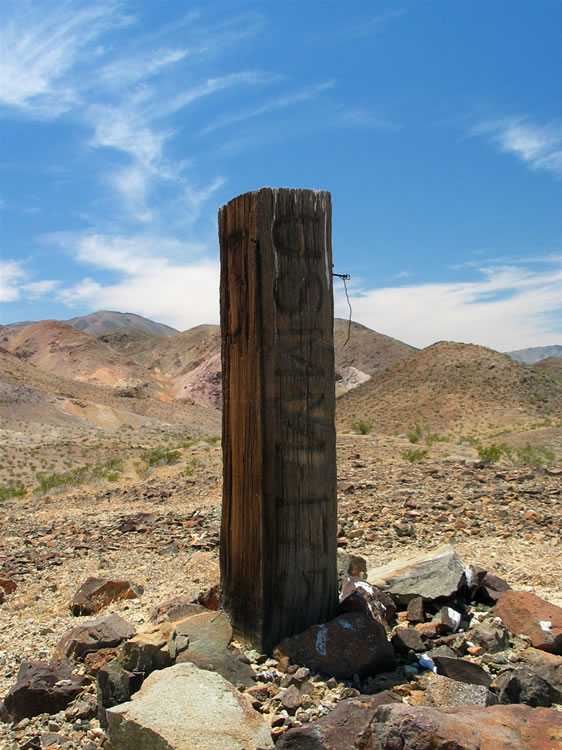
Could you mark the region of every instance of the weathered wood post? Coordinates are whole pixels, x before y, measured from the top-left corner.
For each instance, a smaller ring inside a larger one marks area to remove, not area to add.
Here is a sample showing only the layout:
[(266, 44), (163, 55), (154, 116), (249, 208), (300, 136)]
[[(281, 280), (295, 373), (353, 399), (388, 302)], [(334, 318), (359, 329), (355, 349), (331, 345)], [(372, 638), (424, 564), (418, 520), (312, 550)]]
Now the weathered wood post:
[(224, 480), (220, 554), (222, 601), (236, 633), (268, 653), (280, 640), (334, 616), (337, 605), (337, 532), (332, 264), (331, 257), (331, 194), (312, 190), (264, 188), (236, 197), (219, 210), (219, 233), (221, 252), (221, 294)]

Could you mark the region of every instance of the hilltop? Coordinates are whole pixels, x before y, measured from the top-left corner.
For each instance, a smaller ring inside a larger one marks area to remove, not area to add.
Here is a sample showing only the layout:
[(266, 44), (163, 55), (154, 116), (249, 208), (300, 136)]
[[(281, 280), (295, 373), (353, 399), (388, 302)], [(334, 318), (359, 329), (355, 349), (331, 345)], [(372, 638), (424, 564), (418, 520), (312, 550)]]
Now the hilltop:
[(70, 319), (65, 322), (93, 336), (109, 331), (124, 328), (133, 328), (142, 331), (160, 336), (166, 336), (178, 333), (177, 329), (167, 325), (159, 323), (133, 313), (123, 313), (112, 311), (100, 311), (83, 316), (75, 317)]
[(358, 419), (371, 420), (375, 430), (386, 433), (402, 433), (412, 428), (415, 423), (426, 425), (435, 431), (453, 431), (457, 434), (473, 432), (489, 433), (507, 428), (523, 428), (539, 421), (558, 417), (562, 412), (562, 388), (552, 378), (505, 355), (480, 346), (448, 342), (439, 342), (403, 360), (342, 397), (337, 404), (337, 429), (349, 430), (352, 421)]

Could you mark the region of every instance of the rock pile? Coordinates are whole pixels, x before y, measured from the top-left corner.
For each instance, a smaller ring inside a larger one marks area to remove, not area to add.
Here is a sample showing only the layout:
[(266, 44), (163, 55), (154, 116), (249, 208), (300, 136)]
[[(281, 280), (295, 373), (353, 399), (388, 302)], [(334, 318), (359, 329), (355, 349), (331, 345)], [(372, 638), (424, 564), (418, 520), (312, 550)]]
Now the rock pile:
[[(534, 748), (548, 750), (562, 746), (562, 610), (532, 594), (511, 589), (507, 583), (481, 569), (463, 565), (453, 546), (443, 545), (431, 552), (372, 569), (359, 556), (340, 553), (342, 587), (338, 617), (281, 642), (270, 657), (235, 642), (225, 613), (179, 597), (153, 608), (152, 622), (137, 629), (116, 613), (81, 622), (61, 637), (52, 661), (22, 663), (17, 679), (3, 701), (4, 736), (10, 750), (49, 748), (126, 750), (145, 746), (155, 750), (203, 748), (273, 748), (331, 750), (453, 747), (458, 750)], [(78, 613), (106, 608), (112, 599), (102, 602), (100, 592), (120, 593), (136, 590), (133, 582), (105, 580), (81, 586)], [(216, 590), (200, 598), (216, 605)]]

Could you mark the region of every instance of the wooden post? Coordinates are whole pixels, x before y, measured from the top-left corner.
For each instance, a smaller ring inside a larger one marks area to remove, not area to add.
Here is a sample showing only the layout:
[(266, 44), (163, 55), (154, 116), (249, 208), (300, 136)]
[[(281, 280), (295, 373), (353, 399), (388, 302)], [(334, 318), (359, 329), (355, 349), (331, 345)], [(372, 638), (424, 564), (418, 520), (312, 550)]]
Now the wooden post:
[(238, 196), (220, 209), (222, 362), (223, 382), (223, 499), (220, 554), (222, 602), (233, 623), (235, 633), (267, 653), (284, 638), (335, 616), (337, 604), (337, 532), (332, 264), (331, 257), (331, 194), (309, 190), (265, 188)]

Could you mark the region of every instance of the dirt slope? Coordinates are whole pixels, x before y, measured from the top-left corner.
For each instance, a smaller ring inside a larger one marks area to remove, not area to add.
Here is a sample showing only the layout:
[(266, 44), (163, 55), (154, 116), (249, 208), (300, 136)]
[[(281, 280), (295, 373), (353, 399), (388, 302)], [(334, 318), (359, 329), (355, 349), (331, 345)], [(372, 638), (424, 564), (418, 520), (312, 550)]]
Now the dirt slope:
[(416, 422), (437, 431), (454, 431), (457, 435), (475, 431), (484, 434), (507, 427), (521, 427), (548, 418), (558, 418), (562, 412), (562, 387), (546, 375), (495, 351), (478, 346), (448, 342), (439, 342), (403, 360), (342, 397), (337, 405), (337, 425), (340, 430), (348, 430), (354, 419), (372, 420), (375, 430), (388, 433), (408, 431)]

